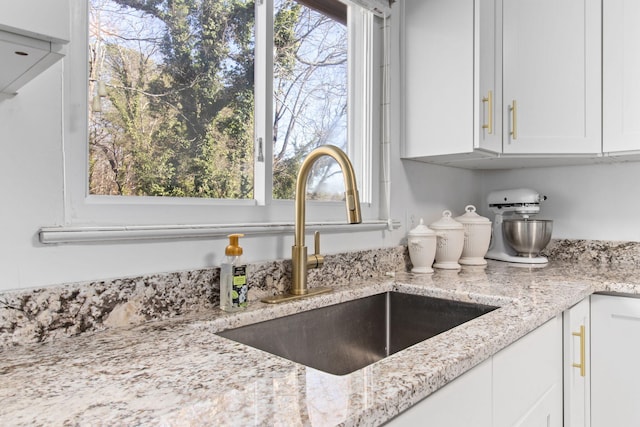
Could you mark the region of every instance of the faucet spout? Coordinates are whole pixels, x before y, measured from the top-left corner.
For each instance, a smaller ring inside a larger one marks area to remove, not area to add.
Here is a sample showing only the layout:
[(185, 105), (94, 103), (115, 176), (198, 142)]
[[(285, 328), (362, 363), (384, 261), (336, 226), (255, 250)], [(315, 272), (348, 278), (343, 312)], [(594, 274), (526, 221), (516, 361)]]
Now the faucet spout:
[[(292, 283), (289, 295), (280, 295), (264, 298), (262, 302), (275, 303), (310, 295), (329, 292), (332, 288), (316, 288), (309, 290), (307, 286), (307, 269), (320, 267), (323, 262), (322, 256), (317, 253), (310, 258), (307, 254), (307, 248), (305, 244), (305, 221), (306, 191), (308, 176), (313, 164), (322, 156), (329, 156), (336, 160), (343, 173), (345, 190), (345, 200), (348, 223), (358, 223), (362, 222), (359, 198), (354, 169), (346, 153), (336, 146), (330, 145), (323, 145), (313, 150), (304, 160), (298, 173), (296, 184), (295, 207), (295, 225), (294, 246), (292, 246)], [(316, 253), (319, 252), (319, 236), (316, 234)]]
[(345, 152), (333, 145), (323, 145), (313, 150), (304, 160), (297, 175), (295, 201), (295, 236), (294, 245), (305, 246), (305, 221), (306, 191), (308, 176), (312, 167), (319, 158), (326, 155), (332, 157), (339, 165), (343, 174), (345, 190), (345, 201), (347, 213), (347, 222), (351, 224), (357, 223), (361, 223), (361, 214), (357, 184), (353, 167)]

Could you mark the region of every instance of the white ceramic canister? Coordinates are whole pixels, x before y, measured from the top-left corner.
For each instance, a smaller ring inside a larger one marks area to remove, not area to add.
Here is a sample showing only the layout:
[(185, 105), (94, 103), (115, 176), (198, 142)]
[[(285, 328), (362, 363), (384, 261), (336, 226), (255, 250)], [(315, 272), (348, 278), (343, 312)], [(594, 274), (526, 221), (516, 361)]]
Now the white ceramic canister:
[(437, 236), (437, 241), (434, 267), (436, 268), (453, 270), (461, 268), (458, 261), (462, 253), (464, 242), (464, 235), (465, 233), (463, 225), (452, 218), (451, 211), (445, 210), (442, 217), (437, 221), (428, 226), (436, 232)]
[(411, 271), (414, 273), (433, 273), (432, 265), (435, 259), (436, 245), (436, 233), (424, 224), (422, 217), (418, 226), (408, 232), (408, 246), (410, 258), (413, 266)]
[(465, 207), (466, 213), (454, 219), (462, 224), (465, 230), (464, 246), (460, 260), (458, 262), (463, 265), (486, 265), (487, 262), (484, 257), (489, 247), (491, 238), (491, 221), (487, 218), (481, 216), (476, 213), (476, 208), (472, 204)]

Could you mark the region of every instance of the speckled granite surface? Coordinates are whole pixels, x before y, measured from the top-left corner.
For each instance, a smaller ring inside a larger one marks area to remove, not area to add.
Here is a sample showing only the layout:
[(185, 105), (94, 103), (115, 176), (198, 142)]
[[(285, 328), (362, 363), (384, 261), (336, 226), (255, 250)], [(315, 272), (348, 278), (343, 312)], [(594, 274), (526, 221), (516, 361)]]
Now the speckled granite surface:
[[(438, 271), (432, 275), (397, 274), (394, 278), (384, 276), (336, 287), (333, 293), (274, 306), (257, 302), (244, 312), (224, 313), (217, 309), (200, 310), (190, 315), (150, 322), (136, 327), (107, 330), (46, 343), (26, 345), (0, 350), (0, 425), (243, 425), (283, 425), (360, 426), (379, 425), (595, 291), (617, 291), (640, 294), (640, 270), (631, 265), (623, 267), (600, 264), (553, 262), (543, 268), (531, 268), (490, 261), (487, 268), (463, 268), (461, 272)], [(217, 336), (216, 331), (393, 289), (398, 291), (501, 306), (494, 311), (343, 377), (330, 375)]]
[[(160, 274), (147, 276), (63, 285), (30, 290), (0, 293), (0, 347), (32, 342), (43, 342), (87, 332), (142, 324), (146, 321), (169, 318), (219, 306), (219, 268), (205, 270)], [(409, 258), (404, 247), (395, 247), (325, 256), (325, 266), (320, 270), (309, 270), (309, 287), (321, 286), (326, 280), (335, 286), (380, 275), (388, 271), (404, 270)], [(249, 264), (249, 298), (250, 302), (288, 290), (291, 265), (289, 260)]]
[[(219, 268), (62, 285), (36, 289), (0, 293), (0, 347), (32, 342), (44, 342), (87, 332), (138, 325), (150, 320), (164, 319), (210, 309), (219, 305)], [(330, 282), (336, 286), (358, 280), (374, 277), (389, 271), (404, 271), (409, 261), (406, 247), (395, 247), (326, 256), (323, 270), (309, 270), (309, 287), (322, 286), (324, 282)], [(640, 243), (574, 240), (553, 240), (544, 253), (552, 260), (613, 265), (640, 265)], [(289, 259), (249, 264), (250, 302), (259, 300), (265, 296), (283, 292), (288, 289), (291, 266)]]
[(607, 264), (613, 266), (631, 264), (640, 265), (640, 242), (601, 241), (560, 239), (555, 239), (544, 249), (544, 254), (553, 260), (560, 261), (582, 262)]
[[(239, 313), (222, 313), (217, 307), (217, 273), (216, 269), (46, 288), (0, 295), (0, 336), (5, 343), (35, 341), (43, 342), (0, 348), (0, 425), (243, 425), (380, 425), (593, 292), (618, 292), (640, 295), (639, 243), (555, 241), (546, 250), (553, 262), (541, 269), (490, 261), (487, 267), (464, 267), (460, 272), (438, 271), (431, 276), (400, 273), (388, 278), (384, 272), (405, 270), (407, 260), (405, 247), (327, 256), (328, 268), (310, 273), (311, 286), (333, 284), (335, 292), (271, 307), (258, 301), (262, 296), (285, 290), (290, 266), (286, 261), (253, 265), (251, 308)], [(493, 305), (501, 308), (343, 377), (330, 375), (220, 337), (215, 332), (390, 290)]]

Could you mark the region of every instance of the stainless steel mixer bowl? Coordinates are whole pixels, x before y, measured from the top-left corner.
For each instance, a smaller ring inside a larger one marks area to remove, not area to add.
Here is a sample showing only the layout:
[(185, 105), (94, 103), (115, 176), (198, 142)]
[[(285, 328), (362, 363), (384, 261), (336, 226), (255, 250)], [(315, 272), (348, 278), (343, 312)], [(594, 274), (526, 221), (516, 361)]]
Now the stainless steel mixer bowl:
[(517, 252), (518, 256), (527, 257), (537, 257), (542, 250), (546, 247), (551, 238), (553, 224), (552, 220), (530, 219), (505, 219), (502, 224), (503, 234), (508, 244)]

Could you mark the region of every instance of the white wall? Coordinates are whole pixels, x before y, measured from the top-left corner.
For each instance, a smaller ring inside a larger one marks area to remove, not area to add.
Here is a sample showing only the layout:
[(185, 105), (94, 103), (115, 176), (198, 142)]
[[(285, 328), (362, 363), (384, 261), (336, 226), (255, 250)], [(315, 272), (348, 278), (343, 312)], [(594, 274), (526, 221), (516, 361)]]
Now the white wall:
[[(503, 171), (486, 171), (482, 173), (481, 196), (483, 201), (489, 191), (497, 189), (525, 187), (533, 188), (548, 196), (548, 200), (543, 204), (541, 218), (554, 220), (553, 238), (562, 238), (623, 241), (640, 241), (639, 213), (640, 209), (640, 163), (620, 163), (562, 167), (522, 169)], [(483, 209), (483, 214), (488, 214), (487, 210)]]
[[(63, 113), (62, 104), (62, 63), (58, 63), (22, 88), (15, 98), (0, 102), (0, 168), (2, 180), (2, 204), (0, 208), (0, 291), (62, 283), (219, 266), (227, 239), (194, 239), (175, 241), (128, 243), (46, 245), (39, 244), (37, 232), (40, 227), (64, 224), (64, 202), (62, 136)], [(403, 222), (402, 228), (393, 232), (382, 231), (323, 235), (322, 250), (326, 253), (391, 246), (401, 243), (412, 224), (407, 219), (423, 217), (427, 223), (435, 221), (445, 207), (461, 213), (466, 203), (473, 202), (477, 194), (475, 172), (427, 165), (399, 159), (399, 108), (391, 108), (394, 114), (392, 130), (392, 217)], [(247, 261), (289, 258), (293, 235), (264, 237), (246, 237), (243, 242)], [(398, 49), (394, 48), (393, 63), (392, 107), (399, 104)], [(392, 43), (397, 46), (398, 38), (396, 25)]]

